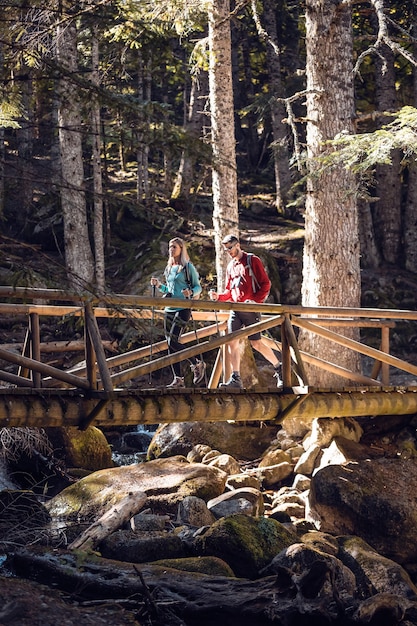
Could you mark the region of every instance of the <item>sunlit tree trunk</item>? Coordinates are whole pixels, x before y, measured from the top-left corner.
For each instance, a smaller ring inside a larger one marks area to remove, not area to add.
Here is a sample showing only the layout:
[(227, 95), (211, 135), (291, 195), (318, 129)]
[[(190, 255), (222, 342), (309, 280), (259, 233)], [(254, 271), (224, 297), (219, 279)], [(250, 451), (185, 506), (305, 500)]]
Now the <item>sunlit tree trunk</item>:
[(234, 123), (234, 109), (231, 64), (230, 7), (230, 0), (213, 0), (209, 6), (209, 78), (212, 146), (214, 162), (212, 174), (213, 206), (213, 221), (215, 238), (217, 282), (219, 289), (223, 287), (226, 261), (221, 242), (226, 233), (232, 232), (237, 233), (239, 228), (238, 217), (237, 184)]
[[(137, 124), (138, 122), (137, 145), (136, 157), (137, 161), (137, 174), (136, 189), (137, 199), (140, 203), (143, 199), (144, 195), (145, 160), (144, 157), (145, 153), (144, 130), (144, 115), (142, 111), (139, 110)], [(142, 51), (139, 48), (138, 53), (138, 70), (137, 91), (137, 95), (140, 105), (143, 105), (144, 99), (144, 76)]]
[(66, 266), (70, 282), (74, 289), (82, 290), (93, 281), (94, 273), (94, 266), (88, 231), (82, 152), (81, 117), (81, 108), (80, 101), (77, 95), (77, 89), (71, 80), (71, 76), (77, 73), (77, 33), (74, 21), (62, 19), (58, 25), (56, 43), (57, 59), (62, 71), (58, 86), (59, 98), (58, 121), (62, 173), (61, 198), (64, 226), (64, 234)]
[[(322, 143), (343, 131), (353, 133), (354, 94), (353, 88), (351, 6), (342, 0), (306, 0), (307, 88), (307, 136), (309, 173), (306, 204), (302, 294), (302, 305), (307, 306), (360, 306), (360, 280), (358, 224), (355, 193), (356, 187), (353, 175), (339, 165), (318, 175), (314, 161), (326, 150)], [(358, 355), (340, 346), (334, 345), (312, 333), (303, 332), (300, 336), (300, 347), (319, 357), (350, 369), (359, 370), (360, 365)], [(309, 367), (309, 384), (326, 386), (340, 383), (340, 378), (333, 374)], [(339, 329), (344, 335), (359, 338), (356, 329)]]

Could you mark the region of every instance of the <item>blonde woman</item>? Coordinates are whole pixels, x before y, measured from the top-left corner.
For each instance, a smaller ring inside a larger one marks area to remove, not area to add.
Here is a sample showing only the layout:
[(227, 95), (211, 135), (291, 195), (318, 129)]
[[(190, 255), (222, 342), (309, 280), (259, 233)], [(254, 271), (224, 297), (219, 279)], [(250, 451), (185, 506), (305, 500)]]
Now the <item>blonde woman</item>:
[[(178, 237), (169, 240), (168, 250), (169, 254), (167, 264), (164, 271), (165, 285), (156, 277), (151, 277), (151, 285), (157, 287), (164, 297), (171, 297), (187, 299), (198, 297), (202, 290), (197, 270), (190, 260), (184, 240)], [(180, 335), (191, 317), (191, 310), (167, 305), (164, 311), (164, 330), (168, 345), (168, 353), (172, 354), (184, 349), (179, 342)], [(190, 358), (189, 362), (193, 373), (193, 383), (197, 384), (203, 380), (206, 366), (203, 361), (195, 358)], [(174, 377), (168, 388), (180, 388), (185, 386), (180, 362), (171, 365)]]

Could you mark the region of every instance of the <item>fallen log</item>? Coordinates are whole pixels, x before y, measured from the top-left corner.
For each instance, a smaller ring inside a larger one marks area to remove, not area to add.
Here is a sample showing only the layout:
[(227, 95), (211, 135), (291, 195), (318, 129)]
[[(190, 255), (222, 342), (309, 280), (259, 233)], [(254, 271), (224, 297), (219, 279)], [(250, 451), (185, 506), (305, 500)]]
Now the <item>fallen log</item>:
[(106, 537), (116, 530), (120, 528), (142, 509), (147, 500), (147, 494), (140, 492), (133, 494), (129, 494), (92, 524), (76, 539), (69, 545), (69, 550), (84, 550), (93, 549)]
[(191, 572), (151, 563), (135, 564), (100, 558), (96, 556), (56, 549), (52, 552), (45, 547), (19, 548), (8, 557), (7, 567), (18, 577), (36, 581), (69, 593), (82, 604), (101, 601), (119, 603), (129, 602), (129, 606), (137, 609), (145, 620), (148, 616), (154, 626), (177, 626), (185, 623), (205, 625), (231, 623), (241, 626), (275, 626), (279, 624), (319, 624), (351, 626), (388, 623), (385, 617), (390, 616), (389, 624), (415, 623), (417, 601), (411, 597), (382, 593), (378, 594), (370, 587), (368, 598), (343, 594), (343, 589), (337, 588), (337, 581), (328, 570), (320, 571), (321, 583), (317, 584), (317, 561), (306, 563), (304, 572), (294, 571), (281, 567), (274, 575), (252, 580)]
[(166, 626), (187, 622), (203, 624), (222, 623), (233, 623), (242, 626), (274, 626), (278, 623), (297, 623), (297, 616), (305, 620), (308, 615), (315, 619), (315, 623), (337, 624), (343, 615), (343, 608), (332, 602), (324, 601), (322, 597), (308, 598), (297, 593), (289, 572), (253, 580), (221, 576), (215, 577), (199, 573), (193, 573), (154, 564), (136, 564), (120, 562), (83, 554), (81, 560), (79, 553), (57, 550), (52, 553), (41, 547), (28, 549), (22, 548), (13, 554), (11, 566), (15, 575), (37, 581), (70, 593), (80, 601), (112, 598), (115, 602), (129, 598), (142, 608), (147, 606), (150, 594), (153, 600), (152, 614), (157, 611), (158, 620), (151, 623)]
[[(322, 578), (325, 584), (319, 589), (303, 589), (296, 583), (300, 575), (285, 568), (274, 575), (252, 580), (184, 571), (152, 563), (135, 564), (99, 558), (95, 555), (81, 554), (57, 549), (52, 553), (44, 547), (19, 548), (9, 560), (8, 565), (17, 576), (53, 586), (69, 594), (80, 603), (86, 601), (113, 600), (115, 604), (129, 599), (131, 608), (134, 603), (144, 621), (148, 617), (155, 626), (177, 626), (184, 623), (201, 624), (228, 623), (243, 626), (274, 626), (278, 624), (310, 623), (336, 625), (343, 623), (347, 625), (369, 624), (369, 611), (364, 610), (364, 620), (359, 609), (366, 600), (352, 597), (344, 598), (334, 579), (324, 571)], [(417, 602), (399, 596), (396, 601), (390, 598), (390, 614), (396, 614), (397, 610), (410, 616), (416, 610)], [(372, 614), (378, 621), (380, 614), (374, 601)], [(356, 617), (352, 622), (346, 617), (346, 611)], [(385, 611), (387, 604), (386, 600), (381, 606)]]

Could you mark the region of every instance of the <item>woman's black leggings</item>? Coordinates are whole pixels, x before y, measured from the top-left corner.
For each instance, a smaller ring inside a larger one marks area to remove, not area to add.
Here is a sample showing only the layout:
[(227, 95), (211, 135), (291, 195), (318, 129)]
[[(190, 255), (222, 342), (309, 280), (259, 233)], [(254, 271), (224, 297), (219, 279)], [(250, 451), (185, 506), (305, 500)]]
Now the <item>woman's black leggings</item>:
[[(179, 342), (179, 338), (186, 325), (191, 317), (191, 309), (182, 309), (174, 312), (166, 312), (164, 319), (164, 330), (168, 345), (168, 354), (176, 353), (184, 348)], [(174, 375), (180, 377), (181, 375), (181, 363), (179, 362), (171, 365)]]

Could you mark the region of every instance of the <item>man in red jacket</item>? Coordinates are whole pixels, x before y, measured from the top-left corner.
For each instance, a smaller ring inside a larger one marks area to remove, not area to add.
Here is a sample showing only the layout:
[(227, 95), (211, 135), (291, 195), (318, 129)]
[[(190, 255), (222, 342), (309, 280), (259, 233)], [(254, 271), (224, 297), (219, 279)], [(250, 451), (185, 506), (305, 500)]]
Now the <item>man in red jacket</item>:
[[(253, 254), (249, 255), (241, 249), (238, 237), (230, 233), (222, 241), (225, 250), (231, 258), (226, 271), (226, 283), (224, 291), (220, 293), (213, 290), (209, 291), (210, 299), (218, 301), (249, 302), (263, 303), (269, 294), (271, 283), (260, 258)], [(272, 349), (263, 342), (260, 331), (248, 337), (252, 347), (262, 354), (274, 367), (275, 371), (274, 375), (278, 387), (282, 387), (281, 374), (281, 365)], [(232, 371), (230, 379), (219, 386), (223, 387), (243, 388), (240, 372), (240, 358), (239, 339), (227, 343)], [(231, 311), (228, 322), (228, 333), (236, 331), (243, 327), (253, 324), (260, 321), (260, 313), (252, 312)]]

